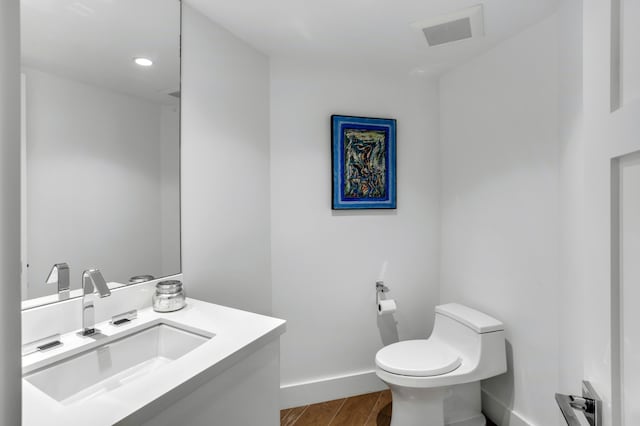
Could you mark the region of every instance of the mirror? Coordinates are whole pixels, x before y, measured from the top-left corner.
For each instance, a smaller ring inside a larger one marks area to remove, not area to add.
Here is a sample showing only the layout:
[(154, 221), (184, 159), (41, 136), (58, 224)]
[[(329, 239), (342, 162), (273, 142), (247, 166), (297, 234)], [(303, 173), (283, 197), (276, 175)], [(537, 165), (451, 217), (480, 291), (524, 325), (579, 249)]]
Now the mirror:
[(54, 264), (68, 264), (71, 295), (78, 294), (83, 270), (98, 267), (112, 287), (128, 284), (133, 276), (143, 276), (137, 281), (180, 273), (179, 135), (180, 129), (180, 0), (21, 0), (22, 96), (22, 300), (37, 298), (44, 303), (58, 300), (57, 278), (65, 276), (65, 269), (50, 272)]

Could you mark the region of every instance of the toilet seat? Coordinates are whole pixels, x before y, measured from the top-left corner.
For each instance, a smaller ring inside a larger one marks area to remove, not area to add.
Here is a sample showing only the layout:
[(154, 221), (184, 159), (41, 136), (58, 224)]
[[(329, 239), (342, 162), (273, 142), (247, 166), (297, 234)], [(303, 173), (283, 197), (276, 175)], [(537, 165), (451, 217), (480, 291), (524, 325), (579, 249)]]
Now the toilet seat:
[(461, 357), (447, 345), (440, 342), (429, 339), (423, 340), (412, 340), (395, 343), (385, 347), (378, 351), (376, 355), (376, 365), (380, 368), (390, 373), (407, 376), (422, 377), (436, 376), (448, 373), (457, 369), (461, 364)]

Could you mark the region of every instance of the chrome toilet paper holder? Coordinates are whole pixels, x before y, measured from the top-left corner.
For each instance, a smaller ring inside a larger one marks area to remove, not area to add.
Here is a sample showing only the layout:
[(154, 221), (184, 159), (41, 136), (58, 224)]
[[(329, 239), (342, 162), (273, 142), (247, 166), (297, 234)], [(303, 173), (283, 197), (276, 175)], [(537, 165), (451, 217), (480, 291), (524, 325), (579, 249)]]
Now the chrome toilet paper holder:
[(382, 294), (389, 291), (389, 289), (384, 283), (384, 281), (377, 281), (376, 284), (376, 307), (379, 303), (381, 294)]

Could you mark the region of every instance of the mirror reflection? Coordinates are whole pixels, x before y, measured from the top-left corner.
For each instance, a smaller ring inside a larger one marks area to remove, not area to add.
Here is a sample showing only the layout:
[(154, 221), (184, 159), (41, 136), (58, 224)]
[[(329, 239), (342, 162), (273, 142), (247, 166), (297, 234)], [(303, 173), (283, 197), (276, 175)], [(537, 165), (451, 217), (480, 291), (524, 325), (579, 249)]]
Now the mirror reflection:
[(22, 86), (22, 300), (52, 295), (80, 288), (83, 269), (99, 268), (108, 282), (124, 284), (180, 273), (179, 147), (180, 87), (180, 0), (21, 0)]

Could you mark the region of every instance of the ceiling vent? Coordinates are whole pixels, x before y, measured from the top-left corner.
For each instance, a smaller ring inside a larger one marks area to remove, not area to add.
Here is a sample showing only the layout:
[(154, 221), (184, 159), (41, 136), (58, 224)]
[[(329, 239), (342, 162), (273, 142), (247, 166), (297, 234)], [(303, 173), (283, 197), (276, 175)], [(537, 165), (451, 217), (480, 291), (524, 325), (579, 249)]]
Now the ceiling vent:
[(478, 37), (484, 36), (483, 13), (482, 5), (477, 5), (458, 12), (425, 21), (415, 22), (412, 26), (421, 31), (426, 39), (429, 46), (436, 46)]

